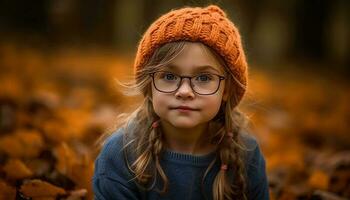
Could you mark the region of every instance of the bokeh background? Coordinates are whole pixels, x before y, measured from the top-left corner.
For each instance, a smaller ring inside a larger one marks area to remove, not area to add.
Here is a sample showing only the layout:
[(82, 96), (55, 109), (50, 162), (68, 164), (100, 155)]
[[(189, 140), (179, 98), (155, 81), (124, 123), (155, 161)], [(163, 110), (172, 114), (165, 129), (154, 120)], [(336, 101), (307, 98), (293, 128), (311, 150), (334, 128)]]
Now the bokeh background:
[(40, 0), (34, 1), (0, 0), (0, 199), (92, 199), (91, 179), (94, 159), (98, 153), (95, 143), (101, 134), (112, 129), (118, 114), (132, 110), (140, 101), (140, 97), (125, 97), (115, 80), (131, 80), (133, 60), (137, 44), (143, 33), (153, 20), (169, 10), (187, 5), (192, 6), (203, 6), (213, 3), (222, 7), (240, 30), (249, 64), (249, 90), (240, 107), (249, 116), (252, 132), (258, 139), (266, 159), (271, 199), (287, 200), (292, 199), (341, 200), (350, 198), (350, 86), (349, 82), (350, 68), (350, 30), (349, 26), (350, 12), (349, 0), (294, 0), (288, 1), (266, 0), (257, 1), (249, 0), (194, 1), (158, 0), (108, 0), (104, 1), (84, 0)]

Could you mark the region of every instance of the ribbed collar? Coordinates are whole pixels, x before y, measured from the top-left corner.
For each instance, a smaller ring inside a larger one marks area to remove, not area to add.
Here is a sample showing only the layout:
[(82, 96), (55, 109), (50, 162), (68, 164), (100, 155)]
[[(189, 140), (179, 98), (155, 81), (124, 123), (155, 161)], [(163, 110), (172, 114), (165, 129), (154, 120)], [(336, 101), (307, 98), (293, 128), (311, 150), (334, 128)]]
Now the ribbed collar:
[(187, 164), (198, 166), (205, 166), (209, 164), (210, 164), (211, 161), (213, 161), (216, 155), (216, 152), (214, 151), (208, 154), (199, 156), (188, 154), (180, 153), (169, 150), (165, 150), (162, 155), (162, 159), (165, 160), (172, 162), (175, 162), (180, 164), (184, 164), (189, 165)]

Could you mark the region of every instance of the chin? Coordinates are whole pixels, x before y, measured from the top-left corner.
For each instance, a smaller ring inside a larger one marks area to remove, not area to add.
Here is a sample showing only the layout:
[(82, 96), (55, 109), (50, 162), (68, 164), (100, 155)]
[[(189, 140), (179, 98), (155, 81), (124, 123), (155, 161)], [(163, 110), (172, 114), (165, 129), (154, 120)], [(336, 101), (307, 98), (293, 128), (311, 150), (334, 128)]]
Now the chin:
[(199, 125), (199, 123), (188, 120), (179, 120), (175, 121), (171, 120), (170, 122), (173, 126), (177, 128), (181, 128), (188, 129), (193, 128)]

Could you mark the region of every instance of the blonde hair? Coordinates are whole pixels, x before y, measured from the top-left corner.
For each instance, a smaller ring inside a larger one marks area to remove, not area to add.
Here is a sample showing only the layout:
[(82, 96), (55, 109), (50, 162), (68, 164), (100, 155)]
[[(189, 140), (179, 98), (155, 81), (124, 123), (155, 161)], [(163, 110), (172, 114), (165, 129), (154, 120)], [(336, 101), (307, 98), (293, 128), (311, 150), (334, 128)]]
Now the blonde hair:
[[(124, 128), (124, 146), (123, 150), (128, 167), (133, 174), (137, 184), (147, 190), (154, 189), (162, 194), (166, 193), (168, 189), (168, 179), (160, 164), (160, 157), (164, 149), (163, 135), (160, 130), (156, 128), (152, 128), (152, 123), (159, 120), (153, 109), (151, 97), (151, 80), (148, 74), (157, 70), (173, 60), (185, 47), (186, 41), (179, 41), (165, 44), (156, 50), (145, 66), (138, 74), (135, 84), (127, 85), (129, 89), (139, 91), (145, 97), (141, 105), (130, 115), (122, 120), (117, 128)], [(233, 76), (229, 75), (226, 80), (226, 85), (234, 87), (227, 87), (229, 95), (227, 101), (222, 103), (221, 107), (218, 113), (210, 123), (218, 124), (219, 127), (217, 131), (211, 135), (211, 142), (217, 143), (217, 154), (216, 159), (211, 162), (202, 179), (202, 189), (204, 184), (204, 178), (217, 160), (223, 165), (229, 166), (227, 170), (220, 170), (215, 178), (212, 189), (213, 193), (213, 199), (217, 200), (232, 199), (241, 199), (246, 200), (246, 179), (243, 153), (245, 148), (243, 143), (239, 138), (240, 131), (246, 127), (247, 118), (234, 106), (238, 104), (235, 94), (237, 87), (243, 87)], [(221, 57), (213, 50), (209, 47), (207, 47), (216, 57), (225, 69), (226, 73), (230, 73)], [(162, 180), (163, 185), (162, 189), (154, 188), (158, 177)], [(229, 175), (231, 172), (235, 178), (233, 183)], [(228, 133), (232, 133), (232, 137), (226, 137)], [(128, 152), (129, 148), (133, 149), (133, 153)]]

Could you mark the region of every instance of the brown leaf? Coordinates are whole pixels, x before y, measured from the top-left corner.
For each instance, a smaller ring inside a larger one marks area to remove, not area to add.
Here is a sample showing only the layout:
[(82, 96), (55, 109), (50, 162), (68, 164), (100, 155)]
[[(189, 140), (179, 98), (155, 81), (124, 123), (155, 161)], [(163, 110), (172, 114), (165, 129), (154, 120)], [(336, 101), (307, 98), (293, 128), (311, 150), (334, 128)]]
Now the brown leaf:
[(77, 162), (79, 162), (76, 154), (65, 142), (62, 143), (54, 149), (54, 153), (57, 160), (55, 168), (61, 173), (68, 176), (69, 177), (72, 175), (74, 166)]
[(70, 192), (70, 194), (66, 200), (80, 200), (85, 197), (86, 197), (87, 193), (87, 190), (85, 189), (78, 189), (80, 190), (75, 190)]
[(18, 157), (29, 158), (37, 157), (43, 149), (44, 147), (44, 142), (42, 137), (40, 133), (36, 131), (32, 130), (20, 130), (15, 133), (16, 134), (11, 135), (7, 135), (1, 138), (0, 139), (0, 150), (1, 150), (10, 156), (18, 158)]
[(46, 198), (54, 198), (58, 196), (56, 195), (65, 195), (66, 193), (66, 191), (62, 188), (56, 186), (44, 181), (38, 179), (34, 179), (26, 182), (20, 187), (20, 192), (24, 195), (28, 197), (32, 197), (35, 198), (39, 197)]
[(3, 171), (4, 171), (7, 177), (7, 178), (16, 180), (25, 178), (29, 177), (33, 175), (32, 171), (20, 160), (18, 159), (11, 159), (7, 161), (7, 162), (3, 167)]
[(88, 193), (88, 195), (91, 199), (92, 198), (92, 194), (91, 179), (92, 175), (93, 177), (94, 163), (92, 159), (90, 159), (87, 155), (82, 157), (84, 158), (80, 163), (76, 163), (73, 169), (73, 173), (70, 176), (74, 182), (78, 184), (76, 185), (81, 188), (86, 188)]
[(0, 200), (4, 200), (15, 199), (16, 194), (16, 190), (15, 188), (10, 186), (5, 182), (1, 180), (0, 181)]
[(78, 157), (76, 152), (65, 143), (60, 143), (62, 144), (55, 148), (55, 155), (57, 158), (56, 169), (61, 173), (68, 177), (76, 183), (78, 188), (86, 188), (91, 196), (92, 189), (91, 186), (91, 178), (93, 174), (94, 162), (88, 155), (82, 155)]
[(63, 121), (61, 120), (48, 120), (41, 124), (44, 133), (44, 137), (51, 142), (56, 143), (58, 143), (68, 141), (72, 138), (72, 136), (70, 132), (66, 130), (66, 128), (62, 125)]
[(329, 177), (324, 171), (318, 170), (314, 170), (311, 174), (311, 175), (308, 180), (308, 184), (313, 188), (325, 190), (328, 188)]

